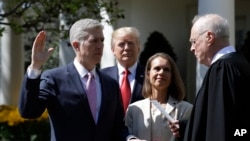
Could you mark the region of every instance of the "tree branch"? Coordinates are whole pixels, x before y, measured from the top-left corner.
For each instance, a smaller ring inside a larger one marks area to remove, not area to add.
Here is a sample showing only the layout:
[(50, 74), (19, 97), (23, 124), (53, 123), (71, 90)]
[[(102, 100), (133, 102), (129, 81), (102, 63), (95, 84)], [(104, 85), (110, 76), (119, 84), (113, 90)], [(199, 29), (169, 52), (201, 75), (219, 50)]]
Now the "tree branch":
[(16, 13), (17, 10), (21, 7), (23, 7), (21, 6), (25, 3), (24, 2), (20, 2), (19, 4), (8, 12), (4, 12), (3, 14), (0, 14), (1, 17), (7, 17)]

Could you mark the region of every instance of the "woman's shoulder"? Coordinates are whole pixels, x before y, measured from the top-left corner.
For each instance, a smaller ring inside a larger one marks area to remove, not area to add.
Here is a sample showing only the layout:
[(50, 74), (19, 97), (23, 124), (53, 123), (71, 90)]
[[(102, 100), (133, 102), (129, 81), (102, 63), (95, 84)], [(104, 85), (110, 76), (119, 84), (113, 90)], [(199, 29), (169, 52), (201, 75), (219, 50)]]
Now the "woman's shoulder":
[(184, 100), (180, 101), (176, 104), (183, 107), (192, 108), (193, 106), (194, 105), (189, 102)]
[(142, 99), (134, 102), (130, 104), (131, 106), (135, 105), (139, 106), (137, 105), (142, 105), (146, 104), (150, 102), (149, 98), (144, 98), (146, 99)]

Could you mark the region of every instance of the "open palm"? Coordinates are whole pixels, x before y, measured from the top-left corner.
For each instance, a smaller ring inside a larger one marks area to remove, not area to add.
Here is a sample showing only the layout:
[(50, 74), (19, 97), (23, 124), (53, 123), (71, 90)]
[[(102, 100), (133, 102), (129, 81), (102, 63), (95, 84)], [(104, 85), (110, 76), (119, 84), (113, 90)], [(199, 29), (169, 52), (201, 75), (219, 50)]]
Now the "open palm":
[(31, 59), (31, 63), (30, 67), (34, 69), (40, 70), (42, 66), (48, 59), (54, 50), (54, 48), (50, 48), (47, 50), (46, 51), (45, 45), (46, 39), (46, 35), (45, 31), (40, 31), (36, 37), (34, 43), (33, 43)]

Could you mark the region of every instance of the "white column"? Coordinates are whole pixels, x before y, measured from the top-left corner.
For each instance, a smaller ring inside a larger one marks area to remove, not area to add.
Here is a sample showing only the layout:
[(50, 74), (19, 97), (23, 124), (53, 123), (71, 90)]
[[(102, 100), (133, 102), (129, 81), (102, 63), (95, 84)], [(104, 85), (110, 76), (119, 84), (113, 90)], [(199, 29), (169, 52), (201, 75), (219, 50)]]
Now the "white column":
[[(20, 91), (21, 84), (24, 73), (24, 48), (22, 40), (22, 36), (23, 35), (14, 33), (9, 26), (1, 26), (5, 28), (5, 30), (1, 38), (1, 74), (1, 78), (0, 101), (0, 105), (17, 105)], [(17, 22), (21, 21), (17, 19), (13, 19)], [(4, 22), (8, 22), (8, 19), (5, 19)]]
[[(213, 13), (218, 14), (224, 17), (228, 20), (230, 27), (230, 41), (231, 45), (235, 46), (235, 15), (234, 0), (199, 0), (198, 3), (198, 14), (200, 15), (208, 13)], [(197, 64), (196, 72), (197, 70), (196, 82), (196, 90), (198, 91), (200, 87), (203, 80), (205, 74), (207, 70), (207, 67), (198, 63)]]
[(110, 19), (109, 18), (109, 17), (105, 9), (103, 8), (101, 11), (101, 16), (103, 17), (102, 24), (104, 25), (104, 29), (103, 31), (105, 40), (104, 41), (104, 47), (103, 54), (100, 66), (100, 68), (103, 68), (115, 65), (115, 59), (111, 49), (111, 38), (113, 30), (113, 29), (112, 25), (109, 24), (105, 21)]

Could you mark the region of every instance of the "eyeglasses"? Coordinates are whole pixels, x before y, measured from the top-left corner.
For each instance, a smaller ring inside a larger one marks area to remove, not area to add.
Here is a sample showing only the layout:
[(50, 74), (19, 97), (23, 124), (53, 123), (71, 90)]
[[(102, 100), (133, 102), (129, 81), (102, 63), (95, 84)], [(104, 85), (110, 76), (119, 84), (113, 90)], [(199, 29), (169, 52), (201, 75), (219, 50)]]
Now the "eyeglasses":
[(206, 30), (202, 32), (201, 32), (196, 39), (190, 39), (190, 41), (191, 45), (197, 44), (196, 43), (196, 42), (199, 38), (200, 36), (207, 32), (207, 30)]

